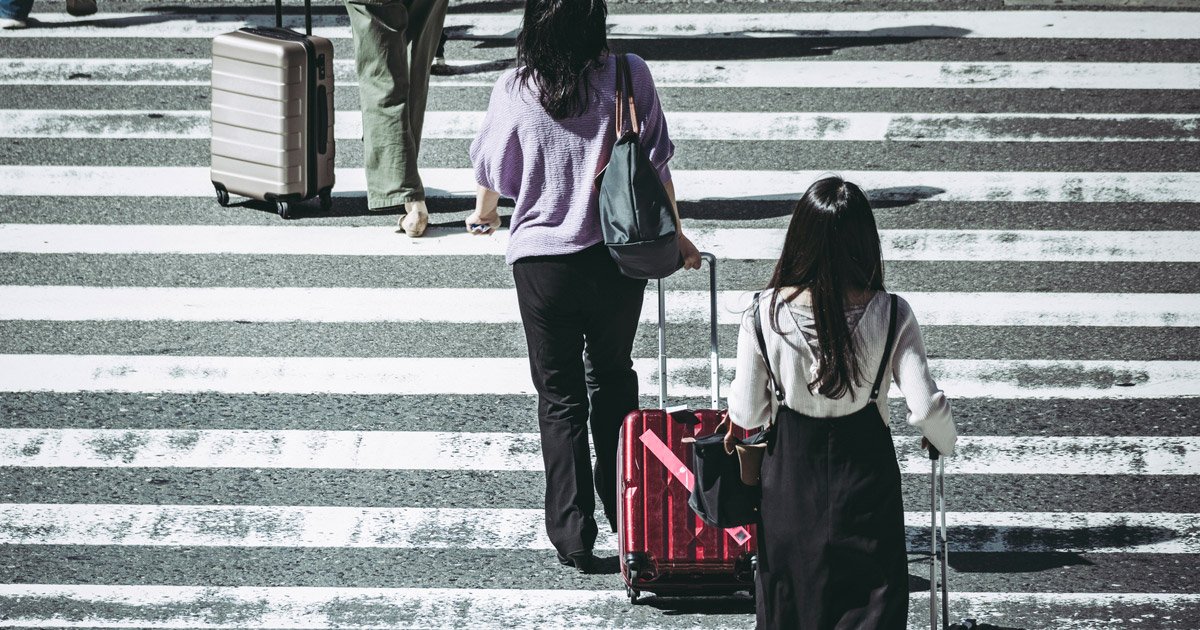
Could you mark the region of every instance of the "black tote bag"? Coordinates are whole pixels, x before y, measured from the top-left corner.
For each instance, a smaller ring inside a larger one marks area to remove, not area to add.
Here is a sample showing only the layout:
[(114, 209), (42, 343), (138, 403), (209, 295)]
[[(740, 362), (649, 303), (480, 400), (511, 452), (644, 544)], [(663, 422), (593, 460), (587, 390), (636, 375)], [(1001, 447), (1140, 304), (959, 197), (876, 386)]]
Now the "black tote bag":
[[(678, 241), (678, 230), (671, 202), (656, 170), (641, 147), (631, 74), (624, 54), (616, 56), (616, 103), (615, 126), (617, 138), (607, 164), (596, 178), (599, 194), (599, 211), (604, 242), (623, 275), (639, 279), (659, 279), (667, 277), (682, 267), (683, 260)], [(629, 123), (629, 130), (624, 129), (626, 119)]]
[(733, 442), (745, 445), (764, 444), (770, 435), (768, 430), (761, 431), (743, 440), (732, 439), (730, 450), (726, 448), (726, 433), (719, 430), (713, 434), (696, 438), (694, 442), (692, 465), (694, 483), (688, 506), (705, 522), (716, 527), (728, 528), (755, 523), (759, 520), (759, 509), (761, 505), (761, 489), (757, 482), (753, 485), (746, 483), (745, 472)]

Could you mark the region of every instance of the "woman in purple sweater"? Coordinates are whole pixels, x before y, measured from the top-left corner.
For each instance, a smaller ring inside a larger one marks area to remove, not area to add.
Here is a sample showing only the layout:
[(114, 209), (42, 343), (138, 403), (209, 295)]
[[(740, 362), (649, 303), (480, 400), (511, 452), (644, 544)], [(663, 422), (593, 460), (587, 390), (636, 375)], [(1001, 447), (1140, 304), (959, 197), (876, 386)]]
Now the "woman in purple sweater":
[[(539, 394), (539, 424), (546, 475), (545, 518), (547, 531), (562, 563), (588, 573), (594, 569), (593, 546), (597, 536), (594, 494), (598, 492), (610, 528), (616, 532), (616, 445), (623, 417), (638, 406), (638, 380), (631, 358), (646, 282), (621, 275), (602, 242), (595, 177), (605, 164), (614, 142), (615, 57), (609, 54), (606, 39), (606, 6), (603, 0), (528, 0), (522, 30), (517, 40), (517, 69), (505, 73), (495, 85), (483, 124), (469, 150), (478, 186), (476, 211), (466, 219), (468, 231), (488, 235), (501, 225), (496, 206), (501, 195), (515, 200), (506, 259), (512, 267), (534, 384)], [(628, 55), (643, 147), (675, 202), (668, 163), (674, 150), (650, 71), (640, 57)], [(699, 268), (700, 260), (696, 247), (679, 231), (686, 268)], [(588, 423), (596, 451), (596, 466), (590, 471)]]

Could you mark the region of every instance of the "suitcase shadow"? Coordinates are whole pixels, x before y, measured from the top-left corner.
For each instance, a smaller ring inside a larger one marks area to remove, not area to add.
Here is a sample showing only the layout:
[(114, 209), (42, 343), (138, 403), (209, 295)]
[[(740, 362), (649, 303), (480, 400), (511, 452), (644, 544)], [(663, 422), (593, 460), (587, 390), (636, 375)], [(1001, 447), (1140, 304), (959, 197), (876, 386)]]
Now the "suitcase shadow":
[(731, 595), (723, 597), (712, 596), (700, 597), (676, 597), (652, 595), (644, 595), (639, 604), (659, 610), (666, 616), (699, 615), (738, 615), (755, 614), (755, 603), (747, 595)]

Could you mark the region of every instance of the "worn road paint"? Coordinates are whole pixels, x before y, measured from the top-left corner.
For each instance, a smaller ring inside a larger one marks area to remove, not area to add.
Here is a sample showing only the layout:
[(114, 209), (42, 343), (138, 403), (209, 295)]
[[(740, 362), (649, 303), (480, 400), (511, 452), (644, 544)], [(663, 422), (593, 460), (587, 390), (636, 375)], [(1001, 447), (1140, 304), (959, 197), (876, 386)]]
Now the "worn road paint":
[[(663, 630), (697, 627), (693, 615), (666, 615), (652, 606), (630, 607), (624, 594), (618, 590), (349, 588), (345, 587), (265, 587), (122, 585), (0, 584), (0, 607), (7, 612), (0, 627), (291, 628), (492, 628), (499, 622), (509, 629), (600, 627), (615, 629), (657, 628)], [(975, 617), (1031, 627), (1073, 630), (1127, 630), (1130, 617), (1146, 615), (1159, 628), (1183, 629), (1200, 609), (1200, 595), (1157, 593), (1033, 593), (957, 592), (950, 599), (951, 618)], [(915, 592), (910, 595), (909, 628), (928, 627), (927, 593)], [(717, 616), (703, 626), (710, 629), (745, 628), (743, 616)]]
[[(984, 114), (955, 113), (935, 114), (804, 112), (678, 112), (666, 112), (672, 138), (679, 140), (773, 141), (864, 141), (1055, 142), (1200, 141), (1200, 117), (1188, 114)], [(21, 138), (174, 139), (208, 139), (210, 135), (210, 113), (204, 111), (19, 110), (0, 110), (0, 137)], [(474, 139), (485, 112), (427, 111), (422, 136), (429, 139)], [(337, 111), (335, 117), (335, 138), (343, 140), (359, 140), (363, 135), (360, 111)]]
[[(1153, 39), (1196, 39), (1200, 29), (1200, 17), (1193, 13), (1025, 11), (916, 11), (876, 12), (854, 12), (852, 21), (842, 12), (691, 14), (610, 14), (607, 21), (609, 39), (645, 38), (664, 39), (796, 37), (853, 38)], [(33, 18), (56, 28), (4, 31), (2, 37), (209, 38), (247, 26), (274, 26), (271, 15), (246, 15), (234, 11), (224, 14), (175, 14), (165, 12), (99, 13), (80, 21), (59, 13), (34, 13)], [(469, 14), (447, 14), (445, 26), (452, 38), (514, 38), (521, 27), (520, 14)], [(352, 37), (345, 15), (313, 15), (313, 34), (338, 40)]]
[[(654, 63), (655, 84), (660, 88), (673, 87), (882, 88), (985, 89), (1187, 90), (1200, 83), (1200, 64), (1139, 62), (1053, 62), (789, 61), (758, 60), (752, 61), (658, 61)], [(0, 85), (180, 85), (209, 86), (212, 63), (206, 59), (46, 59), (0, 58)], [(431, 86), (493, 87), (507, 62), (483, 62), (484, 70), (431, 78)], [(335, 60), (335, 81), (342, 87), (357, 85), (353, 60)]]
[[(504, 256), (508, 242), (507, 229), (487, 238), (476, 237), (456, 228), (431, 228), (423, 239), (398, 239), (392, 227), (189, 225), (0, 224), (0, 253), (64, 254), (206, 254), (338, 256)], [(1105, 231), (880, 229), (885, 261), (1022, 261), (1045, 262), (1200, 262), (1200, 231)], [(698, 247), (723, 259), (758, 260), (777, 259), (786, 230), (765, 228), (695, 228), (685, 219), (685, 230)]]
[[(110, 468), (167, 467), (196, 468), (284, 468), (309, 469), (543, 471), (539, 439), (536, 433), (272, 430), (238, 430), (0, 429), (0, 466)], [(1047, 470), (1066, 475), (1200, 475), (1200, 437), (1030, 437), (962, 436), (947, 467), (947, 474), (1011, 475), (1044, 474)], [(914, 438), (896, 440), (903, 473), (927, 475), (930, 463)]]
[[(1138, 203), (1191, 202), (1200, 197), (1200, 172), (1050, 172), (986, 171), (845, 171), (840, 174), (867, 190), (874, 201), (1109, 202)], [(0, 180), (5, 182), (7, 196), (172, 197), (210, 197), (214, 195), (208, 167), (5, 166), (0, 166)], [(795, 201), (816, 180), (829, 171), (703, 170), (674, 170), (672, 178), (681, 200), (766, 200)], [(476, 181), (470, 168), (432, 168), (421, 171), (429, 197), (475, 197)], [(365, 170), (358, 168), (337, 169), (335, 196), (366, 196)]]
[[(534, 394), (526, 358), (366, 357), (278, 357), (0, 354), (0, 391), (16, 392), (259, 393), (428, 395), (461, 393), (461, 382), (487, 383), (490, 389), (479, 394)], [(1171, 398), (1200, 396), (1200, 361), (1111, 361), (934, 359), (929, 362), (933, 375), (949, 397), (1019, 399)], [(669, 368), (670, 391), (677, 397), (706, 396), (710, 384), (708, 359), (670, 359)], [(640, 374), (640, 391), (657, 391), (657, 360), (636, 358), (633, 365)], [(728, 369), (721, 377), (726, 387), (732, 376)], [(902, 394), (892, 387), (893, 397)]]
[[(19, 286), (0, 286), (0, 320), (51, 321), (330, 322), (520, 323), (521, 319), (515, 291), (505, 288), (294, 288)], [(1200, 294), (1074, 293), (1013, 293), (903, 292), (903, 296), (920, 316), (923, 324), (945, 326), (1200, 327)], [(667, 319), (673, 322), (707, 322), (710, 294), (706, 291), (667, 291)], [(717, 312), (719, 324), (738, 324), (751, 303), (751, 291), (719, 291)], [(642, 321), (657, 321), (656, 296), (647, 292)]]
[[(221, 547), (282, 547), (545, 550), (553, 548), (545, 533), (543, 509), (460, 509), (263, 506), (71, 504), (0, 504), (0, 544), (41, 545), (95, 545)], [(1166, 513), (1132, 513), (952, 512), (947, 514), (951, 551), (999, 553), (1121, 553), (1200, 554), (1200, 514)], [(910, 553), (925, 550), (929, 544), (927, 513), (909, 511), (905, 516)], [(615, 552), (616, 536), (603, 531), (596, 549)]]

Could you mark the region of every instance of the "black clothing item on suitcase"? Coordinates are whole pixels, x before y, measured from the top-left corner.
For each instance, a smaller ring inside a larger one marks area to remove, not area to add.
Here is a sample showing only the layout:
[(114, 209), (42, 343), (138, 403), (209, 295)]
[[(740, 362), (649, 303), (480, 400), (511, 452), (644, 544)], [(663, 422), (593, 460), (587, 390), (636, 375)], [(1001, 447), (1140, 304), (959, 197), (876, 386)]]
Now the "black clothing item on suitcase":
[(876, 401), (890, 358), (895, 336), (897, 301), (893, 295), (887, 343), (870, 398), (863, 409), (845, 417), (811, 418), (780, 404), (762, 469), (762, 499), (757, 587), (757, 628), (787, 630), (867, 629), (904, 630), (907, 625), (909, 599), (906, 542), (900, 472), (891, 435), (879, 412)]

